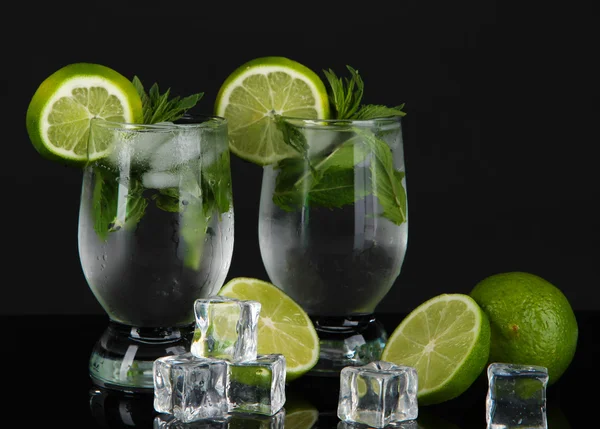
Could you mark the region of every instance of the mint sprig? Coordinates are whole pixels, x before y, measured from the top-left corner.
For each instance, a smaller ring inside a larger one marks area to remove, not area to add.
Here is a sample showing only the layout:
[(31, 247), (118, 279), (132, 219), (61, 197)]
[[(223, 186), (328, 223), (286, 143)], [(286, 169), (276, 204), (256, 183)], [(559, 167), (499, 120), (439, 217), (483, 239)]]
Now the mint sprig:
[[(382, 215), (398, 226), (407, 221), (406, 202), (406, 193), (403, 185), (404, 173), (394, 169), (392, 152), (387, 143), (374, 132), (353, 126), (354, 136), (336, 147), (327, 155), (309, 159), (307, 138), (289, 123), (280, 118), (276, 124), (281, 131), (285, 142), (299, 153), (300, 157), (282, 160), (276, 166), (278, 173), (273, 200), (282, 210), (293, 211), (304, 205), (309, 205), (333, 209), (352, 204), (370, 194), (376, 197), (383, 209)], [(404, 104), (393, 107), (381, 105), (361, 105), (364, 92), (364, 83), (358, 71), (350, 66), (346, 66), (351, 76), (343, 78), (338, 77), (333, 70), (323, 70), (329, 85), (328, 92), (330, 105), (335, 113), (335, 119), (344, 120), (367, 120), (393, 116), (405, 116)], [(359, 166), (368, 156), (371, 181), (360, 192), (354, 187), (355, 171)]]
[(182, 99), (178, 96), (170, 98), (170, 88), (161, 94), (158, 84), (154, 83), (150, 88), (149, 92), (147, 93), (140, 79), (134, 75), (132, 82), (142, 101), (143, 117), (144, 124), (155, 124), (161, 122), (172, 122), (180, 118), (190, 109), (196, 106), (199, 101), (203, 97), (204, 93), (199, 93), (191, 95)]
[(403, 110), (404, 104), (393, 107), (389, 107), (382, 105), (361, 105), (364, 92), (364, 83), (358, 71), (347, 64), (347, 68), (350, 73), (350, 77), (341, 78), (337, 76), (333, 70), (323, 70), (329, 84), (328, 94), (330, 103), (335, 113), (335, 119), (363, 120), (367, 120), (391, 116), (405, 116), (406, 114)]
[[(223, 172), (229, 170), (229, 154), (226, 150), (210, 165), (202, 167), (199, 181), (194, 172), (194, 167), (188, 171), (182, 186), (157, 190), (144, 189), (138, 172), (132, 171), (128, 181), (128, 193), (118, 193), (119, 181), (118, 173), (96, 166), (95, 173), (97, 177), (93, 196), (95, 229), (100, 239), (107, 240), (108, 234), (124, 227), (132, 228), (141, 220), (150, 201), (163, 211), (181, 214), (182, 257), (185, 265), (189, 268), (196, 270), (200, 268), (202, 246), (210, 220), (215, 214), (220, 215), (229, 211), (231, 203), (230, 183), (223, 184)], [(142, 101), (143, 124), (155, 124), (161, 122), (174, 122), (181, 118), (200, 101), (205, 93), (197, 93), (184, 98), (171, 96), (170, 88), (161, 93), (158, 84), (153, 84), (147, 93), (139, 77), (134, 76), (132, 82)]]

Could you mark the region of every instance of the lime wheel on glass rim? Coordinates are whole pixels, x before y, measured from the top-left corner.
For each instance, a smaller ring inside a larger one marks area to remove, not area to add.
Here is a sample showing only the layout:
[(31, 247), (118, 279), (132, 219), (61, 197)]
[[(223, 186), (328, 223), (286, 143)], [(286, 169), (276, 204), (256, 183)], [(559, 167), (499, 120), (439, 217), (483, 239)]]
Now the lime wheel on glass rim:
[(215, 114), (227, 118), (229, 125), (229, 140), (230, 150), (240, 158), (261, 165), (273, 164), (283, 159), (297, 154), (294, 149), (285, 144), (273, 118), (274, 115), (287, 116), (308, 119), (328, 119), (330, 114), (329, 100), (326, 87), (317, 74), (302, 64), (284, 57), (262, 57), (250, 61), (240, 66), (227, 77), (217, 95), (215, 106)]
[(140, 122), (143, 118), (141, 98), (132, 82), (116, 71), (103, 65), (88, 63), (74, 63), (63, 67), (52, 74), (41, 83), (33, 95), (26, 113), (26, 127), (31, 142), (37, 151), (46, 159), (72, 165), (80, 165), (106, 156), (108, 147), (103, 145), (95, 146), (93, 142), (88, 146), (88, 139), (91, 119), (96, 117), (117, 122)]

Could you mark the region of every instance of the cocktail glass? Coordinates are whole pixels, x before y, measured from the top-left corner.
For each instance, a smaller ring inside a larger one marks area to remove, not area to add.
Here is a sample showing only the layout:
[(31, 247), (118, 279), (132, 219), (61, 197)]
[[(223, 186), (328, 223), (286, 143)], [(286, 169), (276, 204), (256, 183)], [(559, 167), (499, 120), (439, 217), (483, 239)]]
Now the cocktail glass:
[(214, 295), (223, 284), (229, 269), (233, 250), (234, 221), (226, 119), (216, 117), (199, 117), (187, 115), (178, 121), (153, 125), (131, 124), (92, 119), (88, 146), (109, 148), (100, 159), (88, 162), (84, 170), (80, 205), (78, 238), (81, 265), (89, 287), (109, 318), (109, 324), (92, 351), (89, 363), (90, 376), (96, 385), (128, 391), (145, 391), (153, 388), (152, 364), (157, 357), (189, 351), (194, 327), (193, 303), (196, 299)]
[(362, 365), (378, 359), (385, 345), (387, 334), (374, 315), (377, 306), (390, 290), (400, 273), (407, 247), (408, 222), (405, 171), (401, 122), (399, 116), (362, 121), (342, 120), (310, 120), (283, 118), (278, 122), (283, 139), (298, 150), (298, 156), (264, 167), (259, 214), (259, 237), (261, 256), (270, 280), (300, 304), (313, 321), (320, 338), (320, 360), (310, 373), (314, 375), (337, 375), (343, 366)]

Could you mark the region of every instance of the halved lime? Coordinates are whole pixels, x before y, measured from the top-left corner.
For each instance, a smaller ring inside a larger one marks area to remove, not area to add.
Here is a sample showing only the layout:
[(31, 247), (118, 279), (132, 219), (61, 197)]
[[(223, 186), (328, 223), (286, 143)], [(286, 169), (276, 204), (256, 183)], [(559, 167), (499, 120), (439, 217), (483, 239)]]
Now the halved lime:
[(490, 347), (490, 327), (489, 320), (475, 301), (467, 295), (459, 294), (443, 294), (430, 299), (416, 308), (399, 324), (390, 337), (380, 359), (396, 364), (414, 367), (418, 375), (418, 396), (419, 405), (426, 405), (444, 402), (459, 396), (467, 390), (482, 372), (486, 365)]
[(298, 62), (282, 57), (263, 57), (247, 62), (234, 71), (223, 83), (216, 98), (215, 111), (218, 116), (225, 117), (229, 122), (229, 141), (231, 151), (242, 159), (261, 165), (268, 165), (285, 158), (297, 155), (294, 149), (284, 143), (281, 132), (277, 129), (274, 119), (275, 115), (288, 116), (309, 119), (328, 119), (330, 112), (327, 90), (322, 80), (311, 70)]
[(281, 290), (272, 284), (258, 279), (248, 278), (234, 278), (221, 288), (217, 295), (246, 300), (253, 300), (261, 303), (261, 310), (258, 323), (258, 353), (263, 355), (270, 354), (283, 354), (286, 360), (286, 381), (290, 382), (302, 376), (316, 365), (319, 355), (319, 339), (313, 324), (309, 317), (300, 306)]
[(102, 65), (87, 63), (74, 63), (61, 68), (43, 81), (32, 97), (26, 115), (26, 125), (31, 142), (40, 154), (50, 160), (79, 165), (106, 156), (108, 148), (102, 143), (97, 146), (87, 146), (91, 119), (96, 117), (119, 122), (141, 122), (143, 118), (142, 113), (142, 102), (132, 82), (114, 70)]

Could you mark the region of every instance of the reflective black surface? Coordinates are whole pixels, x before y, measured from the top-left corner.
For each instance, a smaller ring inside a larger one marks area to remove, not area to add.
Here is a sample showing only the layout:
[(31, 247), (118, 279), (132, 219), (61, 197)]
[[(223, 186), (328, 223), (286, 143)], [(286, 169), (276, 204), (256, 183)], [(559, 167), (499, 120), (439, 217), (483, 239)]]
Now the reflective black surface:
[[(88, 374), (89, 354), (109, 322), (105, 316), (2, 316), (4, 341), (1, 356), (6, 416), (13, 416), (12, 424), (4, 420), (5, 426), (32, 427), (54, 426), (58, 421), (60, 428), (152, 428), (156, 416), (151, 395), (131, 395), (98, 388), (92, 384)], [(550, 429), (597, 427), (598, 423), (595, 417), (597, 409), (594, 383), (597, 379), (592, 365), (598, 360), (600, 313), (577, 313), (579, 328), (578, 350), (572, 363), (560, 380), (547, 389), (548, 420)], [(417, 422), (421, 428), (452, 429), (485, 428), (485, 397), (487, 390), (487, 380), (483, 375), (461, 396), (446, 403), (420, 408)], [(339, 421), (336, 416), (339, 379), (306, 376), (288, 385), (286, 409), (312, 409), (318, 417), (314, 428), (336, 428)], [(402, 319), (402, 315), (378, 315), (390, 333)], [(237, 421), (235, 427), (256, 427), (256, 422)]]

